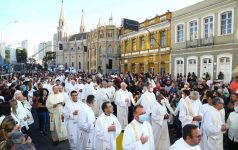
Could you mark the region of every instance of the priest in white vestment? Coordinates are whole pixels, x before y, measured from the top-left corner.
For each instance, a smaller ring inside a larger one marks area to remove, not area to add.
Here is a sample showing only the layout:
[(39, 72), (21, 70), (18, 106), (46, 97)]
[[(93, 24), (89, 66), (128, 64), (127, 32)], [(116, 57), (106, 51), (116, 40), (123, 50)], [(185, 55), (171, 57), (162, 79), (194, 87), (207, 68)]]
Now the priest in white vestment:
[[(202, 104), (199, 98), (199, 93), (196, 91), (192, 91), (190, 94), (190, 99), (188, 96), (184, 99), (181, 99), (180, 102), (180, 108), (179, 119), (181, 122), (183, 127), (187, 124), (194, 124), (198, 126), (199, 126), (200, 121), (202, 120), (202, 116), (199, 113), (201, 109), (202, 105)], [(184, 90), (183, 93), (187, 91), (185, 90)]]
[(95, 97), (95, 92), (94, 85), (91, 79), (87, 79), (87, 83), (86, 83), (84, 88), (85, 88), (84, 96), (85, 98), (89, 95), (94, 95)]
[(170, 141), (168, 128), (168, 124), (169, 114), (168, 114), (165, 102), (165, 100), (162, 94), (159, 94), (157, 98), (157, 102), (155, 102), (152, 108), (152, 113), (151, 117), (153, 133), (154, 135), (155, 149), (158, 150), (168, 150), (170, 145)]
[(98, 150), (116, 150), (116, 139), (121, 132), (121, 126), (117, 118), (113, 114), (113, 107), (111, 103), (109, 102), (105, 102), (102, 104), (102, 108), (104, 112), (98, 117), (95, 124), (96, 148)]
[(116, 92), (116, 98), (115, 103), (117, 106), (117, 117), (122, 127), (122, 129), (123, 131), (128, 124), (128, 107), (129, 107), (131, 103), (131, 99), (129, 98), (131, 98), (130, 94), (127, 90), (126, 87), (127, 87), (126, 83), (122, 82), (121, 85), (121, 89)]
[(123, 150), (155, 150), (154, 139), (152, 128), (150, 124), (147, 120), (148, 120), (148, 115), (145, 111), (142, 105), (136, 105), (133, 110), (134, 120), (126, 127), (124, 132), (122, 146), (123, 146)]
[(76, 88), (78, 91), (77, 90), (78, 94), (78, 99), (83, 102), (85, 102), (85, 98), (84, 95), (85, 97), (84, 91), (85, 93), (85, 89), (83, 88), (85, 88), (83, 83), (81, 79), (81, 76), (78, 80), (77, 88)]
[(228, 146), (231, 150), (232, 148), (234, 149), (238, 149), (238, 102), (237, 100), (234, 104), (234, 112), (232, 112), (230, 113), (228, 118), (227, 121), (227, 128), (229, 129), (228, 134), (228, 138), (229, 138), (228, 142)]
[[(206, 99), (208, 103), (202, 105), (201, 109), (199, 114), (203, 117), (202, 118), (204, 118), (205, 115), (213, 106), (212, 105), (213, 92), (211, 91), (206, 91), (206, 93), (204, 95), (204, 99)], [(204, 126), (204, 119), (203, 119), (202, 119), (201, 124), (201, 128), (200, 128), (202, 135), (202, 140), (201, 138), (200, 146), (202, 150), (206, 150), (206, 147), (208, 147), (204, 144), (207, 144), (207, 136), (204, 129), (203, 130)]]
[(64, 109), (64, 115), (65, 123), (67, 128), (68, 138), (70, 146), (70, 150), (76, 150), (77, 148), (77, 143), (80, 143), (80, 141), (77, 141), (79, 131), (78, 133), (78, 122), (80, 122), (79, 114), (83, 113), (83, 108), (85, 104), (80, 101), (78, 101), (78, 93), (75, 91), (71, 91), (71, 98), (70, 100), (66, 102)]
[(224, 106), (224, 103), (222, 99), (217, 97), (216, 97), (212, 99), (212, 102), (213, 106), (204, 116), (204, 121), (203, 130), (205, 131), (207, 138), (207, 143), (203, 143), (205, 144), (205, 149), (208, 150), (223, 150), (223, 133), (227, 130), (226, 126), (222, 120), (220, 110), (222, 110)]
[(199, 144), (201, 140), (201, 133), (199, 129), (196, 125), (192, 124), (188, 124), (183, 127), (183, 137), (178, 140), (171, 146), (169, 150), (201, 150), (200, 146), (199, 145)]
[(59, 94), (60, 92), (63, 96), (65, 100), (65, 103), (69, 101), (70, 101), (70, 97), (67, 92), (66, 88), (64, 88), (64, 87), (60, 85), (59, 87), (58, 85), (59, 89)]
[(99, 115), (103, 113), (102, 108), (101, 107), (104, 102), (110, 101), (109, 97), (109, 93), (107, 92), (109, 92), (107, 88), (107, 82), (106, 81), (102, 81), (102, 85), (103, 87), (99, 89), (97, 94), (97, 98), (99, 109)]
[(112, 81), (108, 81), (108, 88), (107, 89), (108, 93), (107, 91), (109, 98), (110, 102), (114, 102), (115, 100), (115, 93), (116, 91), (114, 86), (113, 85)]
[(60, 93), (59, 92), (59, 87), (55, 85), (54, 87), (53, 85), (53, 93), (49, 95), (49, 96), (46, 102), (46, 106), (50, 113), (50, 127), (51, 135), (54, 143), (55, 145), (58, 141), (62, 141), (67, 139), (67, 132), (64, 120), (63, 112), (64, 110), (65, 101), (64, 96)]
[(80, 121), (78, 122), (78, 126), (82, 133), (82, 136), (77, 136), (79, 137), (78, 142), (77, 150), (96, 149), (95, 144), (95, 122), (96, 120), (95, 115), (92, 108), (94, 106), (95, 102), (95, 98), (93, 95), (89, 95), (86, 100), (86, 104), (83, 110), (79, 115)]
[(156, 102), (156, 98), (154, 93), (153, 92), (153, 87), (151, 83), (148, 86), (146, 91), (142, 94), (137, 103), (137, 104), (141, 104), (144, 108), (144, 109), (149, 116), (149, 120), (148, 120), (151, 124), (151, 113), (153, 112), (151, 112), (154, 102)]

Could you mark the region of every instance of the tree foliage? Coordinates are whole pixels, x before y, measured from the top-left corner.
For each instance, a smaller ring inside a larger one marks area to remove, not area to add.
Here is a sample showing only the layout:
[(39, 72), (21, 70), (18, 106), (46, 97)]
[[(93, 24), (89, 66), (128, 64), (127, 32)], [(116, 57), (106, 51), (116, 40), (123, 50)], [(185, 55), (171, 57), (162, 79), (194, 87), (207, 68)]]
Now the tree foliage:
[(27, 51), (24, 47), (24, 49), (20, 50), (22, 49), (16, 49), (16, 58), (18, 63), (26, 63), (27, 59)]

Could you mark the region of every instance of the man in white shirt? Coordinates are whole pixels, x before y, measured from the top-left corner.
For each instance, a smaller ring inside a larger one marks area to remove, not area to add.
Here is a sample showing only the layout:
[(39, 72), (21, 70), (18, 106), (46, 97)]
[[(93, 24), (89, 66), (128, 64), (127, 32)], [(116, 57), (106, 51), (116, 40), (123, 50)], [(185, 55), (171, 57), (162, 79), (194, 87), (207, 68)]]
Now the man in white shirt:
[(154, 138), (152, 128), (150, 124), (147, 120), (148, 120), (148, 115), (145, 111), (142, 105), (136, 105), (133, 110), (134, 120), (126, 127), (124, 132), (122, 145), (124, 150), (155, 150), (154, 142)]
[(96, 148), (98, 150), (116, 150), (116, 139), (121, 132), (121, 126), (117, 118), (112, 114), (113, 112), (113, 107), (111, 103), (109, 102), (105, 102), (102, 104), (102, 108), (103, 112), (97, 119), (95, 124)]
[(83, 105), (86, 105), (80, 101), (78, 101), (78, 93), (75, 91), (71, 91), (71, 98), (70, 100), (66, 102), (64, 109), (64, 116), (67, 129), (69, 143), (70, 145), (70, 150), (76, 150), (77, 146), (76, 144), (81, 141), (77, 141), (78, 127), (77, 123), (81, 121), (79, 117), (78, 117), (81, 112), (82, 114), (83, 109)]
[(207, 138), (207, 143), (204, 143), (205, 146), (204, 146), (206, 150), (223, 150), (223, 134), (226, 130), (227, 129), (225, 124), (223, 123), (222, 118), (220, 112), (220, 110), (222, 110), (224, 106), (224, 103), (222, 99), (217, 97), (216, 97), (212, 99), (212, 102), (213, 106), (204, 116), (204, 122), (203, 129), (206, 134)]
[(201, 150), (199, 144), (201, 140), (201, 134), (199, 129), (196, 125), (192, 124), (188, 124), (183, 127), (183, 137), (178, 140), (171, 146), (169, 150)]
[[(77, 136), (80, 138), (76, 141), (78, 141), (78, 150), (92, 149), (96, 149), (95, 144), (95, 124), (96, 118), (95, 120), (95, 115), (92, 108), (94, 106), (95, 102), (95, 97), (92, 95), (90, 95), (87, 97), (86, 104), (83, 110), (79, 115), (80, 120), (78, 123), (79, 129), (81, 130), (82, 134), (81, 136)], [(81, 143), (83, 144), (80, 144)]]
[(238, 149), (238, 102), (237, 100), (234, 104), (234, 112), (232, 112), (230, 113), (228, 118), (227, 121), (227, 128), (229, 129), (228, 132), (228, 145), (229, 149)]
[[(180, 108), (179, 119), (181, 122), (183, 127), (187, 124), (197, 124), (195, 125), (199, 126), (199, 123), (202, 119), (201, 115), (199, 113), (202, 106), (202, 104), (199, 98), (199, 93), (196, 91), (192, 91), (190, 94), (190, 99), (188, 96), (184, 99), (181, 99), (180, 102)], [(183, 93), (187, 92), (187, 90), (184, 90)]]
[(116, 92), (116, 98), (115, 102), (117, 106), (117, 117), (122, 127), (122, 129), (123, 131), (128, 124), (128, 107), (129, 107), (131, 103), (131, 99), (130, 99), (131, 97), (129, 93), (126, 88), (127, 87), (126, 83), (122, 82), (121, 85), (121, 89)]

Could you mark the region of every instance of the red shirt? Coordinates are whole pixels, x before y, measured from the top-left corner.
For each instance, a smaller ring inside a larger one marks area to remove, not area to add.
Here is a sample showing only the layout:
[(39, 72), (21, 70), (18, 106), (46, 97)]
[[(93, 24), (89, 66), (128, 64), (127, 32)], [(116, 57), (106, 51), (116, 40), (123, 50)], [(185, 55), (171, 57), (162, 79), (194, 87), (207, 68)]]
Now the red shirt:
[(235, 93), (238, 89), (238, 82), (236, 81), (232, 81), (230, 85), (230, 89), (232, 93)]

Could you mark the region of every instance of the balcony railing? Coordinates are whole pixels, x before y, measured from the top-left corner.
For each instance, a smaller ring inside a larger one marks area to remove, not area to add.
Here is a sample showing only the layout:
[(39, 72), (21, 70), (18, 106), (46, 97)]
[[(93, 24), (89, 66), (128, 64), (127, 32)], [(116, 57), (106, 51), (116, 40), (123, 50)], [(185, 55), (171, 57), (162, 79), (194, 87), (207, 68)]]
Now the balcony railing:
[(214, 37), (212, 36), (210, 37), (209, 37), (201, 39), (201, 46), (215, 45), (214, 44)]
[(186, 48), (191, 48), (205, 46), (214, 45), (214, 38), (212, 35), (211, 37), (199, 39), (192, 40), (190, 41), (186, 41)]
[(186, 47), (189, 48), (198, 47), (199, 41), (198, 39), (194, 39), (194, 40), (187, 41), (186, 43)]

